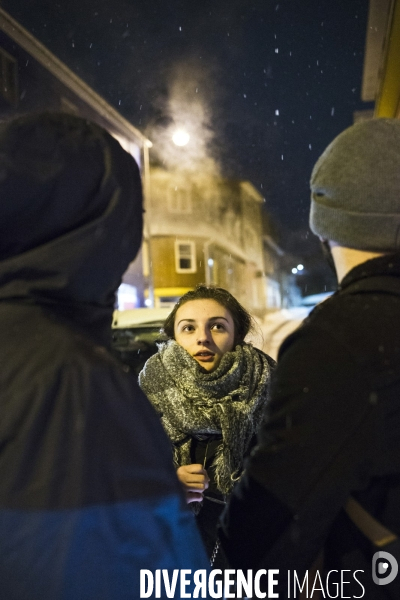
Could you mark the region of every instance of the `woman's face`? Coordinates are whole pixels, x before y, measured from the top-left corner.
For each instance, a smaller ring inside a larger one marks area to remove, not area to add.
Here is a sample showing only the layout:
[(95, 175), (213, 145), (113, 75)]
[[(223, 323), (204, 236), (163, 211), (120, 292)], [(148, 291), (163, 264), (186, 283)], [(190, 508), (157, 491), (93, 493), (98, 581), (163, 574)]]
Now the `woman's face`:
[(176, 342), (186, 350), (206, 371), (211, 372), (217, 368), (223, 355), (234, 348), (234, 323), (230, 312), (223, 306), (213, 299), (199, 299), (186, 302), (177, 311), (175, 316), (174, 333)]

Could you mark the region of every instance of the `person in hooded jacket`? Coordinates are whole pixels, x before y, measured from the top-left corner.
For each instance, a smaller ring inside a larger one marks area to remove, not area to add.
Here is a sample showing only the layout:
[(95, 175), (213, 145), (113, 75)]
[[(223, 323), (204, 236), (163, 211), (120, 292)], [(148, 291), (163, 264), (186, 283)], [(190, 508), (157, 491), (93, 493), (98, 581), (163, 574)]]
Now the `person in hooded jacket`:
[(156, 413), (137, 385), (136, 377), (110, 355), (111, 324), (115, 293), (124, 271), (137, 253), (142, 237), (142, 197), (140, 177), (136, 163), (111, 135), (96, 125), (74, 116), (47, 113), (22, 117), (0, 124), (0, 593), (1, 600), (133, 600), (140, 597), (139, 583), (140, 569), (207, 568), (207, 561), (195, 526), (186, 505), (172, 465), (169, 444)]

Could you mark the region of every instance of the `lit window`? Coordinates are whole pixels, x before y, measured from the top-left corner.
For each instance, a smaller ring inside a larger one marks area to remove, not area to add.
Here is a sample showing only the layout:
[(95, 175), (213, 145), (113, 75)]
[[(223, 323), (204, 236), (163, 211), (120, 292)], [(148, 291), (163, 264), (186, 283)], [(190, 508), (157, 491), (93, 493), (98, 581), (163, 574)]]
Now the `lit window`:
[(197, 269), (196, 266), (195, 243), (191, 241), (175, 241), (175, 257), (176, 273), (195, 273)]

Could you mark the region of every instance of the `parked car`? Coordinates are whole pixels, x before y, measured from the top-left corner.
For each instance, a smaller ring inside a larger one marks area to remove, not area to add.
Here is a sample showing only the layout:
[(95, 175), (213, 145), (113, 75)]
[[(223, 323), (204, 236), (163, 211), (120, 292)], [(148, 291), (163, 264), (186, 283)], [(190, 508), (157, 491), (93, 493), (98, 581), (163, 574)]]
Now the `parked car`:
[(275, 360), (277, 359), (278, 352), (281, 345), (285, 338), (293, 332), (296, 328), (300, 326), (304, 319), (308, 316), (309, 310), (304, 307), (298, 307), (290, 309), (281, 309), (276, 311), (272, 311), (267, 314), (262, 321), (257, 321), (262, 334), (262, 338), (261, 342), (255, 342), (254, 345), (260, 348)]
[(276, 360), (280, 346), (285, 339), (289, 335), (302, 324), (303, 321), (317, 304), (326, 300), (334, 292), (330, 291), (324, 293), (307, 296), (302, 299), (300, 306), (272, 311), (266, 314), (263, 320), (258, 320), (258, 324), (262, 334), (262, 343), (253, 343), (259, 347)]
[(132, 369), (137, 374), (140, 372), (148, 358), (153, 354), (157, 352), (157, 341), (162, 339), (160, 331), (166, 318), (171, 311), (171, 308), (139, 308), (135, 309), (114, 312), (112, 326), (112, 336), (113, 354)]

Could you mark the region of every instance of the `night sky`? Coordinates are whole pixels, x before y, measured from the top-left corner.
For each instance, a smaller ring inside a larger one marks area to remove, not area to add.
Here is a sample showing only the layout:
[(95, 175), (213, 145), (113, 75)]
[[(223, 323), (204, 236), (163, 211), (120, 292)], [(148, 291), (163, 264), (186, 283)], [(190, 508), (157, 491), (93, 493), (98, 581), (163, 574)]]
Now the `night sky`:
[(280, 0), (203, 0), (199, 1), (131, 0), (69, 0), (63, 3), (46, 0), (2, 0), (1, 6), (6, 10), (136, 126), (156, 142), (157, 126), (167, 118), (193, 120), (207, 153), (224, 176), (250, 180), (265, 198), (265, 206), (275, 217), (282, 247), (310, 261), (319, 248), (308, 230), (309, 189), (308, 180), (314, 163), (327, 144), (342, 130), (352, 124), (354, 111), (372, 107), (360, 101), (360, 95), (368, 6), (368, 0)]

